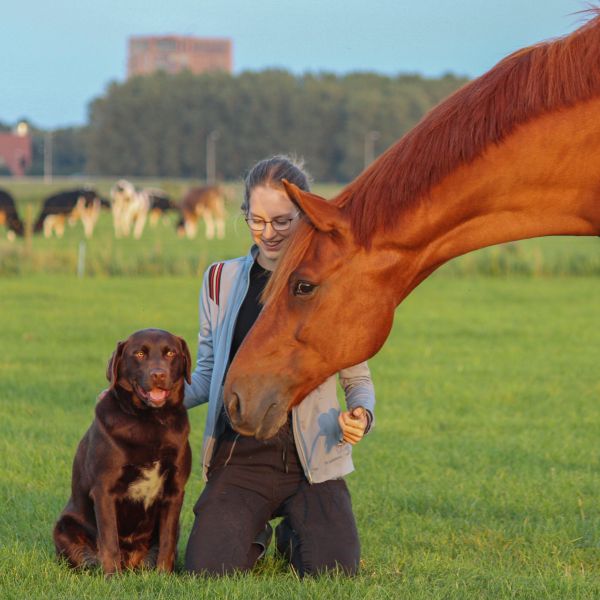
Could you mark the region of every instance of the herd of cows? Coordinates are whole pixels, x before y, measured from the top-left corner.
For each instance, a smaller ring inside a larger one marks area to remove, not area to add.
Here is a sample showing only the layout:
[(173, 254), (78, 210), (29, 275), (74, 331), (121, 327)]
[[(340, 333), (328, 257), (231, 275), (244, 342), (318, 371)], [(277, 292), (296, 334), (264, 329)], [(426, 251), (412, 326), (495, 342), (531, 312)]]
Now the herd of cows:
[[(66, 224), (74, 225), (81, 221), (86, 238), (91, 238), (103, 208), (112, 211), (115, 236), (119, 238), (132, 236), (140, 240), (147, 222), (154, 226), (168, 211), (178, 212), (179, 216), (176, 226), (178, 235), (192, 238), (196, 236), (199, 221), (204, 220), (207, 238), (225, 238), (225, 204), (223, 190), (218, 186), (191, 187), (180, 202), (176, 203), (162, 190), (154, 188), (137, 189), (131, 182), (123, 179), (116, 182), (110, 191), (110, 199), (102, 198), (93, 188), (80, 188), (58, 192), (46, 198), (32, 228), (33, 233), (43, 233), (45, 237), (63, 237)], [(26, 234), (26, 227), (17, 210), (14, 198), (8, 191), (0, 189), (0, 224), (6, 227), (8, 239), (13, 240)]]

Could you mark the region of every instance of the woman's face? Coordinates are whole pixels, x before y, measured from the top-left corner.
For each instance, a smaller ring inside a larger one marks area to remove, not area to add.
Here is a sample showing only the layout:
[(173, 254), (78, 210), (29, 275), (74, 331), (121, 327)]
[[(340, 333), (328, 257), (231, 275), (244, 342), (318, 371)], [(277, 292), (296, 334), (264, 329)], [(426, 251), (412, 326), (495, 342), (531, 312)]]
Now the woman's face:
[(287, 240), (297, 225), (299, 218), (299, 211), (283, 190), (265, 186), (257, 186), (251, 190), (247, 220), (253, 240), (259, 249), (258, 262), (264, 268), (270, 270), (274, 269)]

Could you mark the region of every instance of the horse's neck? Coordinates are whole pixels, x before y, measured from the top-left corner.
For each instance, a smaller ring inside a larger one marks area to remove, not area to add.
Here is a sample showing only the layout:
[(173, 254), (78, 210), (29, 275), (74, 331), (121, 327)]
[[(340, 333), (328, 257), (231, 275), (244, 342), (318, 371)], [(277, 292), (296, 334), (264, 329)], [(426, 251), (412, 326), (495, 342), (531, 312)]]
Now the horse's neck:
[(491, 148), (470, 164), (462, 166), (431, 190), (430, 195), (406, 209), (395, 229), (378, 242), (384, 244), (397, 243), (402, 269), (415, 271), (408, 289), (398, 289), (399, 300), (441, 264), (455, 257), (480, 248), (514, 240), (551, 235), (600, 235), (600, 99), (547, 115), (521, 127), (501, 144)]

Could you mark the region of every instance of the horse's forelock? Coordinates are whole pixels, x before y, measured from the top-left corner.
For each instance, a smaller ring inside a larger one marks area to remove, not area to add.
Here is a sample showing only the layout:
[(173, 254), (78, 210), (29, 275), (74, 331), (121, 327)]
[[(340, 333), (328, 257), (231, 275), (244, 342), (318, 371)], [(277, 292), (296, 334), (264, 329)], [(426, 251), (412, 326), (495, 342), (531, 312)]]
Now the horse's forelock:
[(271, 300), (277, 299), (287, 288), (290, 276), (296, 269), (305, 255), (312, 240), (315, 233), (315, 228), (308, 222), (302, 219), (290, 237), (286, 248), (269, 280), (260, 300), (265, 304)]

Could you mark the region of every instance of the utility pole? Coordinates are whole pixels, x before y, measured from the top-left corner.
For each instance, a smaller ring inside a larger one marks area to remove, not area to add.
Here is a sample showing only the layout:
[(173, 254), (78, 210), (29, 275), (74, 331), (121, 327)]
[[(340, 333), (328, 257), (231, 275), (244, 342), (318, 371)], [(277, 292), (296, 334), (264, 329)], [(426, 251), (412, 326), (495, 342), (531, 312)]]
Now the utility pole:
[(220, 133), (216, 130), (212, 130), (208, 135), (206, 139), (206, 179), (207, 185), (213, 185), (216, 181), (216, 141), (220, 138)]
[(53, 140), (51, 131), (46, 131), (44, 135), (44, 183), (51, 183), (53, 175)]

